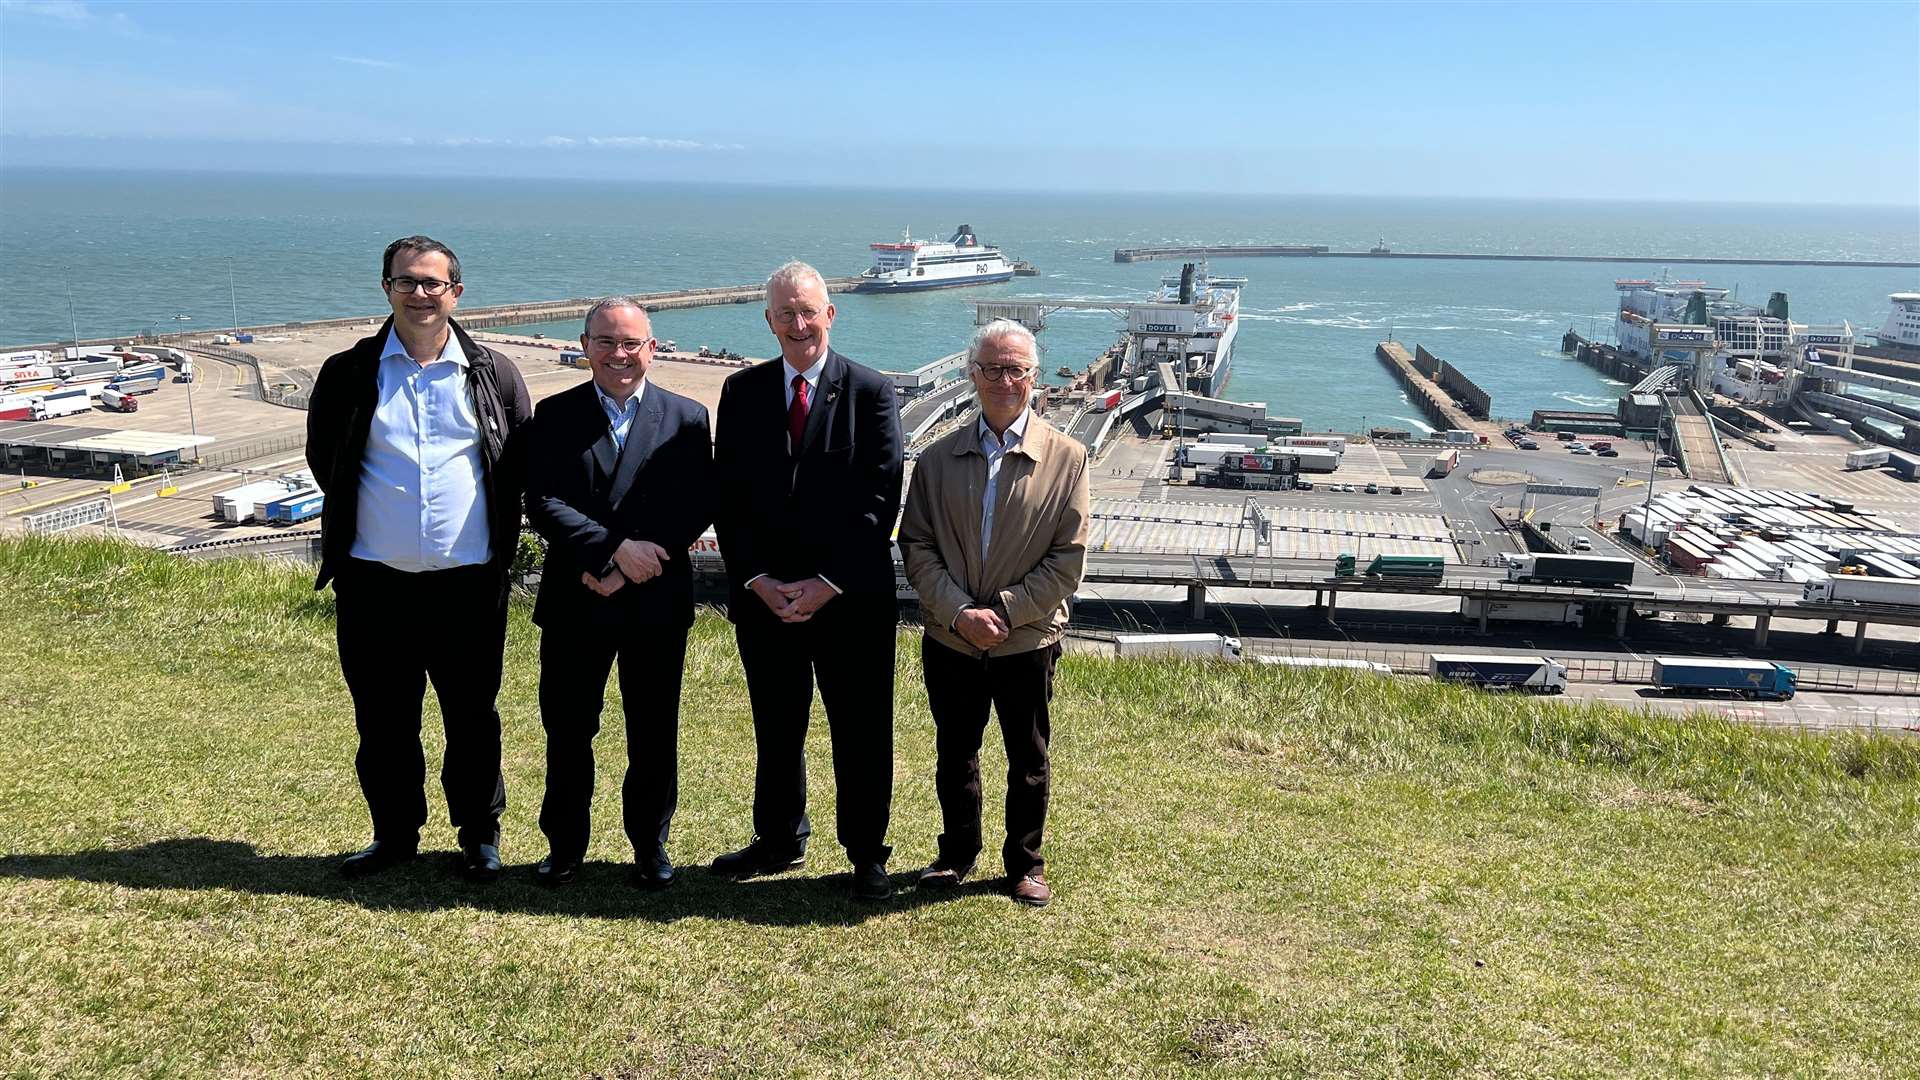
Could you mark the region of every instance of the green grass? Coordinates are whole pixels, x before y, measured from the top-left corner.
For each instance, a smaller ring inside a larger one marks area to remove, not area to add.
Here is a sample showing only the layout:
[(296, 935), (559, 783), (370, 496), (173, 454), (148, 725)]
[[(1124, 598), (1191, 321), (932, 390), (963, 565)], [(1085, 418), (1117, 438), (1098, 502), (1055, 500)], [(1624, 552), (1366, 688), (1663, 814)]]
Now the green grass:
[[(630, 890), (616, 800), (623, 745), (611, 700), (588, 874), (573, 890), (543, 892), (526, 875), (545, 847), (534, 821), (544, 769), (535, 699), (537, 630), (515, 609), (501, 707), (507, 721), (507, 879), (489, 888), (459, 883), (441, 857), (366, 883), (339, 879), (335, 862), (368, 836), (351, 764), (354, 731), (334, 655), (330, 600), (302, 569), (246, 562), (191, 563), (103, 542), (0, 541), (0, 600), (10, 661), (0, 700), (0, 1070), (12, 1075), (721, 1076), (847, 1075), (1250, 1076), (1911, 1076), (1920, 1057), (1919, 743), (1878, 737), (1800, 735), (1318, 672), (1067, 657), (1056, 702), (1050, 909), (1021, 910), (988, 885), (863, 907), (845, 898), (822, 723), (811, 744), (817, 844), (806, 872), (736, 886), (692, 869), (665, 895)], [(742, 679), (725, 622), (704, 616), (694, 630), (683, 709), (682, 794), (672, 853), (690, 866), (746, 840), (753, 744)], [(893, 868), (899, 880), (930, 857), (939, 823), (931, 786), (932, 740), (912, 634), (900, 652)], [(452, 849), (436, 789), (429, 845)], [(984, 767), (993, 790), (1005, 764), (995, 746)]]

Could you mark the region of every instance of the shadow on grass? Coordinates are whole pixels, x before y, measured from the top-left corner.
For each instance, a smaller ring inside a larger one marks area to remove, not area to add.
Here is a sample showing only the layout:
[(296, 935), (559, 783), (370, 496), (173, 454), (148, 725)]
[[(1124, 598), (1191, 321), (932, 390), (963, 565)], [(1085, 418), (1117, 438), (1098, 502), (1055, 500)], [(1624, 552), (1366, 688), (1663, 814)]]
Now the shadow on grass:
[(557, 889), (534, 884), (531, 865), (510, 865), (498, 883), (476, 885), (457, 876), (455, 852), (427, 852), (417, 861), (370, 878), (349, 880), (338, 874), (341, 855), (261, 855), (250, 843), (206, 838), (185, 838), (153, 842), (136, 848), (0, 856), (0, 878), (84, 881), (141, 889), (213, 889), (333, 900), (385, 911), (435, 911), (455, 908), (599, 918), (629, 918), (668, 922), (695, 916), (774, 926), (853, 925), (881, 915), (991, 891), (993, 882), (970, 883), (959, 889), (921, 891), (910, 886), (911, 874), (894, 873), (895, 897), (877, 903), (852, 899), (848, 874), (772, 877), (737, 882), (714, 875), (704, 867), (681, 868), (675, 886), (656, 893), (628, 884), (629, 863), (587, 862), (578, 881)]

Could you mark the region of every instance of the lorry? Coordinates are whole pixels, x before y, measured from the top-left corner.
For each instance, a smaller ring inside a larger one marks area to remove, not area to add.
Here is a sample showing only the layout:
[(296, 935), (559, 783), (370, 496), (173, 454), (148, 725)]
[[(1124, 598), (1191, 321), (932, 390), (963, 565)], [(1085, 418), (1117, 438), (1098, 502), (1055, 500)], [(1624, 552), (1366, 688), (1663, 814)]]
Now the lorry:
[(30, 403), (29, 419), (43, 420), (86, 412), (92, 410), (92, 398), (84, 394), (66, 394), (62, 395), (48, 395)]
[(324, 494), (317, 489), (310, 487), (269, 502), (263, 507), (260, 515), (268, 524), (296, 524), (310, 520), (320, 515), (324, 502)]
[(139, 394), (153, 392), (166, 380), (166, 369), (158, 363), (150, 363), (122, 369), (107, 380), (107, 385), (127, 392)]
[(315, 487), (310, 478), (301, 473), (289, 478), (259, 481), (219, 493), (213, 497), (213, 512), (220, 520), (231, 523), (240, 523), (255, 519), (266, 504)]
[(1469, 621), (1477, 621), (1483, 617), (1491, 621), (1537, 622), (1580, 627), (1584, 625), (1583, 605), (1576, 601), (1529, 601), (1497, 600), (1473, 596), (1463, 598), (1461, 615)]
[(54, 367), (46, 364), (34, 364), (0, 367), (0, 385), (21, 385), (55, 381), (58, 377)]
[(1123, 398), (1124, 391), (1120, 389), (1114, 389), (1102, 393), (1090, 403), (1090, 410), (1094, 412), (1106, 412), (1117, 406)]
[(138, 398), (133, 392), (109, 386), (100, 391), (99, 402), (101, 406), (110, 410), (124, 413), (138, 411)]
[(1430, 675), (1434, 680), (1460, 682), (1486, 689), (1518, 689), (1540, 694), (1562, 694), (1568, 686), (1568, 669), (1550, 658), (1506, 655), (1434, 654), (1430, 658)]
[(1156, 656), (1207, 657), (1236, 660), (1242, 657), (1241, 641), (1236, 638), (1210, 633), (1160, 634), (1144, 633), (1140, 634), (1117, 634), (1114, 639), (1117, 656), (1124, 657)]
[(1383, 663), (1356, 659), (1312, 657), (1282, 656), (1261, 654), (1253, 656), (1252, 660), (1260, 664), (1293, 668), (1342, 669), (1364, 672), (1370, 674), (1387, 676), (1393, 673), (1391, 666)]
[(1335, 558), (1334, 577), (1351, 577), (1358, 572), (1369, 578), (1438, 581), (1444, 576), (1445, 562), (1444, 557), (1421, 555), (1377, 555), (1369, 562), (1363, 571), (1359, 571), (1356, 557), (1348, 552)]
[(1524, 583), (1551, 583), (1596, 586), (1626, 586), (1632, 583), (1635, 565), (1632, 558), (1583, 554), (1538, 554), (1508, 555), (1507, 581)]
[(1460, 450), (1456, 447), (1435, 455), (1430, 461), (1428, 469), (1428, 477), (1444, 477), (1450, 475), (1459, 464)]
[(1826, 578), (1806, 582), (1803, 587), (1803, 599), (1810, 602), (1857, 603), (1920, 607), (1920, 580), (1848, 574), (1838, 574)]
[(1796, 677), (1790, 669), (1770, 662), (1734, 659), (1708, 659), (1669, 657), (1654, 657), (1652, 681), (1661, 690), (1679, 694), (1727, 691), (1750, 700), (1786, 701), (1795, 697)]
[[(1228, 433), (1210, 432), (1199, 435), (1198, 442), (1214, 445), (1247, 448), (1255, 450), (1264, 450), (1269, 444), (1268, 437), (1263, 434), (1247, 433)], [(1278, 445), (1295, 445), (1284, 439), (1279, 441)]]
[(88, 356), (79, 361), (55, 365), (55, 376), (64, 381), (79, 379), (94, 375), (109, 375), (119, 372), (123, 365), (117, 357)]

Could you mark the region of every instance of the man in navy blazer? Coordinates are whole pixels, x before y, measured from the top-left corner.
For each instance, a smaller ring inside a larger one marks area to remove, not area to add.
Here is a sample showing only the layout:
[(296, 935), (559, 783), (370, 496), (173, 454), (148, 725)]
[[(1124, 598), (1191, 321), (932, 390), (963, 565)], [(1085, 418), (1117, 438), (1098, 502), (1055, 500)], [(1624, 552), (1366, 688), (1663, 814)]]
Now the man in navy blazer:
[(768, 278), (766, 318), (782, 356), (729, 377), (717, 410), (716, 468), (721, 486), (715, 524), (730, 583), (730, 608), (752, 708), (757, 755), (751, 844), (714, 860), (715, 872), (740, 878), (802, 866), (812, 826), (806, 812), (804, 742), (816, 680), (830, 729), (837, 794), (836, 834), (853, 865), (853, 893), (862, 899), (885, 899), (893, 890), (885, 870), (892, 781), (893, 682), (897, 610), (891, 537), (902, 495), (903, 443), (894, 388), (884, 376), (833, 351), (827, 341), (835, 313), (821, 275), (805, 263), (788, 263)]
[(707, 409), (696, 402), (646, 382), (655, 349), (648, 316), (638, 300), (622, 297), (600, 301), (589, 311), (581, 341), (593, 372), (593, 380), (541, 402), (528, 432), (526, 459), (526, 507), (529, 523), (549, 544), (533, 619), (542, 630), (539, 700), (547, 741), (547, 783), (539, 820), (551, 850), (535, 871), (537, 881), (557, 886), (574, 880), (587, 851), (595, 771), (592, 751), (610, 670), (617, 656), (629, 762), (622, 791), (624, 826), (636, 854), (635, 884), (663, 889), (675, 876), (665, 844), (677, 799), (678, 712), (687, 635), (695, 613), (688, 550), (711, 521), (712, 460)]

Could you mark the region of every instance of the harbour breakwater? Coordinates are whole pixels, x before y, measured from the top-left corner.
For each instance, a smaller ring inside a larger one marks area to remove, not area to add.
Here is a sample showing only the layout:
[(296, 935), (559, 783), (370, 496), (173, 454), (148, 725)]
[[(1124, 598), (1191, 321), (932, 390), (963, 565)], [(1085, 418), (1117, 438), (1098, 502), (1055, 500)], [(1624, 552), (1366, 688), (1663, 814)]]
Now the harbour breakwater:
[(1462, 373), (1420, 346), (1410, 355), (1401, 343), (1389, 341), (1376, 345), (1376, 357), (1395, 375), (1407, 392), (1407, 399), (1437, 428), (1473, 431), (1479, 434), (1497, 434), (1499, 428), (1490, 422), (1491, 398)]
[(1520, 262), (1643, 263), (1694, 265), (1839, 267), (1920, 269), (1920, 262), (1881, 260), (1836, 260), (1645, 255), (1512, 254), (1452, 252), (1337, 251), (1321, 245), (1226, 245), (1169, 246), (1114, 249), (1114, 263), (1212, 257), (1352, 258), (1378, 260), (1446, 260)]
[[(106, 346), (135, 341), (146, 344), (201, 345), (215, 336), (269, 336), (323, 329), (334, 329), (384, 321), (387, 312), (338, 318), (160, 334), (129, 335), (5, 346), (6, 350), (56, 350), (71, 346)], [(593, 305), (606, 297), (586, 297), (551, 301), (535, 301), (461, 309), (455, 314), (459, 324), (470, 330), (507, 326), (535, 325), (580, 320)], [(650, 311), (760, 302), (765, 295), (762, 283), (633, 294)], [(857, 277), (826, 278), (830, 294), (852, 291), (860, 283)]]

